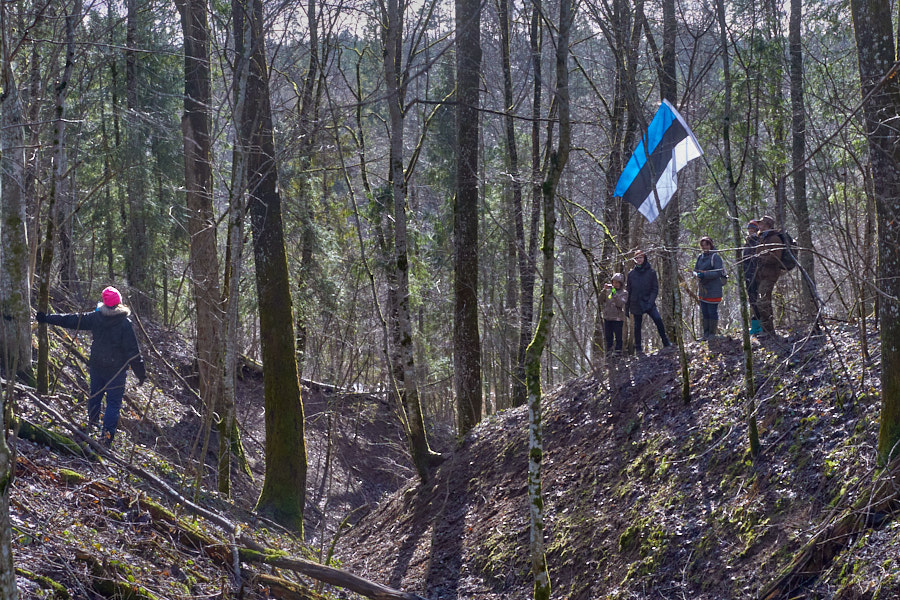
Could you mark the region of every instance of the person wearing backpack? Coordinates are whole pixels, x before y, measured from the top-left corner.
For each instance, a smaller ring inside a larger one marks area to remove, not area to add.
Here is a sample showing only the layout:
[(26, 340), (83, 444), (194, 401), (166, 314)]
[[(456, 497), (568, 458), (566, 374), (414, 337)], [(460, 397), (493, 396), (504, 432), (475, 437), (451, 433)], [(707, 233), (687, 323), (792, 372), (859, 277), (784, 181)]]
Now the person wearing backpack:
[(106, 398), (106, 409), (103, 416), (101, 441), (107, 448), (111, 447), (116, 432), (125, 386), (127, 371), (129, 365), (141, 386), (146, 378), (145, 366), (130, 318), (131, 310), (123, 304), (121, 294), (115, 287), (109, 286), (102, 291), (101, 300), (93, 311), (81, 313), (63, 314), (46, 314), (39, 311), (36, 315), (37, 322), (78, 330), (91, 330), (92, 340), (89, 362), (90, 394), (88, 401), (88, 427), (90, 432), (97, 428), (104, 394)]
[(628, 312), (634, 316), (634, 342), (636, 354), (643, 355), (641, 334), (643, 315), (648, 314), (656, 326), (664, 348), (672, 345), (666, 334), (663, 322), (656, 305), (659, 288), (658, 277), (650, 265), (644, 252), (640, 249), (635, 251), (633, 259), (636, 266), (629, 272), (626, 282), (626, 290), (628, 294)]
[(756, 278), (758, 282), (758, 297), (756, 309), (762, 329), (763, 334), (775, 334), (774, 315), (772, 300), (775, 286), (783, 270), (782, 257), (785, 246), (784, 240), (780, 233), (774, 228), (775, 224), (773, 217), (766, 215), (758, 219), (759, 227), (759, 239), (756, 249), (756, 257), (757, 263)]
[(694, 274), (698, 281), (698, 297), (700, 302), (703, 331), (701, 339), (708, 340), (717, 337), (718, 329), (718, 305), (722, 300), (723, 288), (726, 281), (726, 274), (723, 261), (710, 237), (706, 236), (699, 240), (701, 252), (697, 258), (694, 269)]

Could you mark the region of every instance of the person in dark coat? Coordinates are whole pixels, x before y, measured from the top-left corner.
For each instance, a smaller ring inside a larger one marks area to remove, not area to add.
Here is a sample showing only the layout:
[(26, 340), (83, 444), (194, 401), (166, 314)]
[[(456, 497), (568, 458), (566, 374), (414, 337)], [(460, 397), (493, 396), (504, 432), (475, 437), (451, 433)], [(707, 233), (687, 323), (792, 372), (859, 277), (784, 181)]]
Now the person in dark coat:
[(758, 334), (762, 331), (757, 308), (759, 283), (756, 274), (758, 263), (756, 256), (756, 247), (759, 241), (759, 224), (757, 220), (753, 219), (747, 223), (747, 235), (742, 254), (742, 264), (748, 298), (751, 310), (751, 323), (750, 334), (754, 335)]
[(698, 281), (698, 297), (700, 302), (703, 331), (702, 339), (707, 340), (717, 336), (718, 326), (718, 305), (722, 301), (723, 289), (726, 278), (723, 260), (717, 251), (711, 238), (707, 236), (700, 239), (699, 244), (702, 251), (695, 261), (694, 274)]
[(634, 337), (635, 351), (639, 354), (643, 353), (641, 332), (643, 315), (648, 314), (656, 326), (664, 347), (672, 345), (665, 331), (663, 322), (656, 305), (659, 288), (658, 278), (656, 273), (649, 264), (645, 253), (641, 250), (636, 250), (634, 256), (635, 267), (627, 275), (626, 290), (628, 294), (628, 312), (634, 316)]
[(90, 312), (66, 314), (46, 314), (38, 311), (36, 318), (38, 322), (78, 330), (90, 330), (93, 334), (89, 361), (90, 395), (88, 402), (88, 430), (95, 430), (99, 420), (104, 394), (106, 398), (106, 409), (103, 416), (101, 441), (110, 448), (116, 432), (125, 386), (127, 371), (129, 364), (138, 381), (138, 385), (142, 385), (146, 377), (145, 366), (130, 317), (131, 310), (123, 304), (120, 292), (113, 286), (104, 289), (96, 309)]
[(759, 240), (755, 253), (757, 261), (756, 277), (759, 283), (757, 309), (763, 334), (775, 334), (774, 324), (773, 291), (782, 271), (781, 259), (784, 248), (784, 241), (779, 232), (774, 228), (775, 224), (773, 217), (766, 215), (758, 219), (760, 229)]
[(628, 293), (624, 288), (625, 276), (621, 273), (615, 273), (609, 283), (605, 284), (602, 297), (603, 303), (601, 314), (604, 320), (605, 343), (607, 353), (621, 353), (623, 346), (623, 333), (624, 323), (627, 317), (626, 310)]

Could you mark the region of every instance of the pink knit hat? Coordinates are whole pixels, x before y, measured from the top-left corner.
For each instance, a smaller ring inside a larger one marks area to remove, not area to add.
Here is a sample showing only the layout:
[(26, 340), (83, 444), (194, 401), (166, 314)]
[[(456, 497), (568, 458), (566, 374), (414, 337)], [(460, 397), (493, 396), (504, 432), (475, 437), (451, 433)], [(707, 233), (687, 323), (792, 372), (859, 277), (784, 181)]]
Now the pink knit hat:
[(115, 287), (109, 286), (104, 289), (101, 295), (104, 306), (105, 305), (112, 308), (118, 306), (122, 300), (120, 292)]

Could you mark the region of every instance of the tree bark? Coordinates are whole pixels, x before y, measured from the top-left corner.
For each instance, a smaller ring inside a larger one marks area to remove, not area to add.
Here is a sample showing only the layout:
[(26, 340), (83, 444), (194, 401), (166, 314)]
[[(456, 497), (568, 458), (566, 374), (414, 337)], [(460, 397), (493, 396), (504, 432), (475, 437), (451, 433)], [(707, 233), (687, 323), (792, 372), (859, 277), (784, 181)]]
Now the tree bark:
[[(250, 217), (253, 240), (264, 378), (266, 442), (265, 449), (267, 471), (256, 509), (286, 526), (302, 533), (307, 474), (307, 461), (304, 434), (304, 414), (297, 368), (289, 274), (286, 255), (270, 102), (262, 0), (233, 0), (235, 51), (242, 55), (245, 44), (250, 47), (245, 112), (242, 118), (241, 143), (246, 153)], [(249, 39), (244, 38), (244, 20), (248, 23)]]
[(394, 256), (391, 267), (395, 274), (394, 310), (396, 315), (397, 355), (403, 375), (401, 396), (403, 400), (404, 418), (412, 461), (422, 482), (429, 481), (431, 468), (438, 457), (431, 450), (427, 440), (418, 387), (418, 375), (415, 368), (414, 345), (410, 312), (408, 246), (406, 205), (407, 185), (403, 161), (405, 108), (403, 87), (400, 76), (400, 57), (402, 37), (402, 19), (399, 0), (386, 0), (386, 26), (384, 32), (384, 63), (390, 124), (390, 177), (393, 206), (393, 244)]
[(878, 447), (879, 458), (885, 463), (898, 454), (897, 446), (900, 441), (900, 318), (900, 278), (896, 277), (900, 269), (900, 138), (894, 125), (900, 116), (900, 87), (896, 74), (894, 36), (892, 25), (891, 3), (887, 0), (850, 0), (859, 60), (859, 68), (875, 200), (878, 214), (878, 248), (879, 256), (876, 286), (881, 292), (879, 303), (879, 318), (882, 342), (881, 383), (882, 403)]
[(478, 212), (479, 190), (478, 186), (479, 98), (482, 53), (480, 44), (481, 0), (456, 0), (457, 114), (457, 168), (456, 175), (457, 191), (454, 212), (454, 273), (455, 277), (454, 352), (454, 376), (456, 399), (458, 435), (463, 436), (481, 420), (482, 411), (481, 345), (478, 322)]
[(542, 421), (541, 356), (549, 339), (554, 312), (555, 234), (556, 219), (555, 202), (557, 189), (570, 152), (571, 136), (569, 109), (568, 69), (569, 38), (572, 21), (572, 12), (569, 0), (560, 0), (559, 31), (556, 47), (556, 99), (559, 117), (559, 136), (557, 149), (551, 154), (549, 171), (542, 187), (544, 230), (542, 247), (543, 263), (540, 316), (533, 338), (526, 351), (526, 385), (528, 392), (529, 436), (529, 458), (528, 481), (530, 525), (530, 547), (531, 569), (534, 580), (533, 596), (535, 600), (549, 600), (551, 591), (551, 585), (544, 550), (544, 511), (542, 491), (542, 474), (543, 440)]
[(542, 99), (542, 51), (541, 0), (533, 0), (530, 28), (530, 44), (533, 75), (531, 150), (531, 176), (532, 206), (529, 231), (529, 238), (525, 260), (519, 262), (525, 266), (521, 272), (520, 323), (516, 373), (513, 386), (513, 405), (518, 406), (524, 405), (527, 399), (526, 378), (526, 352), (533, 335), (532, 326), (534, 315), (534, 287), (536, 275), (536, 255), (542, 194), (541, 185), (542, 174), (540, 132), (540, 123)]
[(27, 226), (25, 184), (25, 139), (23, 109), (15, 76), (8, 56), (7, 35), (9, 31), (4, 8), (3, 20), (0, 24), (0, 33), (3, 37), (2, 64), (3, 95), (0, 99), (0, 188), (2, 194), (0, 201), (0, 244), (0, 308), (3, 317), (0, 321), (0, 341), (5, 370), (8, 374), (14, 370), (24, 375), (32, 384), (32, 354), (29, 257)]
[[(720, 30), (720, 40), (723, 64), (724, 102), (723, 110), (724, 118), (722, 137), (723, 141), (723, 159), (725, 164), (728, 190), (727, 200), (732, 231), (732, 240), (735, 249), (736, 263), (742, 265), (742, 232), (737, 206), (737, 182), (735, 178), (731, 150), (730, 128), (732, 108), (732, 100), (729, 50), (724, 0), (716, 0), (716, 9)], [(748, 404), (747, 412), (750, 456), (756, 457), (760, 449), (760, 445), (755, 414), (755, 386), (753, 374), (753, 361), (749, 330), (750, 319), (745, 278), (742, 271), (738, 280), (741, 306), (744, 361), (744, 380), (745, 392)]]
[(144, 155), (147, 134), (145, 125), (142, 121), (139, 94), (139, 78), (137, 62), (137, 50), (140, 9), (137, 0), (126, 0), (126, 102), (128, 127), (125, 135), (127, 172), (126, 177), (126, 188), (128, 212), (127, 231), (123, 244), (126, 260), (126, 273), (130, 290), (129, 305), (140, 315), (145, 315), (151, 308), (148, 294), (150, 290), (148, 271), (149, 252), (147, 230), (146, 207), (147, 188)]
[(806, 149), (806, 138), (805, 105), (803, 85), (803, 59), (801, 29), (802, 17), (802, 0), (791, 0), (789, 27), (789, 43), (790, 67), (792, 123), (792, 148), (794, 208), (797, 219), (797, 240), (800, 248), (798, 259), (801, 270), (801, 314), (807, 322), (815, 321), (818, 311), (815, 284), (815, 258), (807, 196), (806, 168), (804, 164)]
[(54, 164), (52, 184), (52, 192), (55, 197), (56, 219), (58, 230), (60, 284), (77, 298), (81, 294), (77, 267), (74, 254), (72, 215), (74, 203), (70, 182), (68, 159), (68, 146), (66, 142), (66, 135), (68, 118), (67, 111), (67, 98), (70, 88), (70, 82), (75, 60), (75, 30), (82, 17), (82, 0), (76, 0), (72, 9), (65, 17), (66, 46), (64, 67), (55, 87), (54, 156)]
[[(213, 207), (210, 127), (211, 89), (209, 53), (209, 32), (206, 0), (176, 0), (181, 19), (184, 41), (184, 75), (185, 79), (184, 112), (181, 120), (184, 149), (185, 193), (190, 241), (190, 268), (196, 315), (196, 354), (200, 394), (209, 418), (216, 414), (222, 415), (233, 414), (233, 408), (223, 403), (223, 319), (216, 235), (216, 215)], [(220, 430), (220, 437), (228, 441), (230, 429)]]

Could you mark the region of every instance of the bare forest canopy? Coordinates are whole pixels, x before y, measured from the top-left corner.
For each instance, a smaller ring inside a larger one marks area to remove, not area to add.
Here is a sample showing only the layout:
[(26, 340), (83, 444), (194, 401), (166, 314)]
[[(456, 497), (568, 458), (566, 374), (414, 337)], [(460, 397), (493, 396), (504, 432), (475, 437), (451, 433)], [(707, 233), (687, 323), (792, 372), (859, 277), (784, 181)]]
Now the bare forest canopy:
[[(752, 1), (726, 3), (726, 36), (720, 34), (713, 3), (676, 2), (675, 103), (690, 125), (706, 155), (680, 173), (677, 224), (662, 218), (651, 224), (611, 195), (617, 176), (659, 103), (663, 35), (662, 6), (657, 2), (590, 2), (576, 6), (570, 45), (572, 152), (558, 189), (557, 313), (544, 362), (545, 385), (551, 386), (589, 370), (598, 352), (592, 345), (597, 311), (595, 285), (630, 267), (626, 252), (641, 246), (659, 270), (666, 227), (675, 227), (676, 277), (689, 283), (699, 237), (709, 234), (723, 253), (731, 277), (721, 309), (722, 329), (739, 328), (738, 273), (730, 225), (769, 213), (809, 250), (824, 319), (845, 321), (872, 314), (877, 298), (876, 221), (854, 38), (846, 3), (804, 5), (799, 48), (803, 54), (805, 207), (799, 205), (792, 172), (792, 87), (787, 5)], [(169, 327), (196, 331), (191, 259), (181, 118), (184, 108), (184, 39), (176, 2), (133, 0), (121, 2), (31, 0), (6, 5), (4, 94), (17, 88), (25, 152), (22, 179), (32, 274), (51, 218), (55, 226), (51, 283), (69, 293), (71, 309), (89, 306), (101, 288), (113, 282), (126, 290), (129, 302)], [(334, 3), (298, 2), (264, 3), (268, 80), (290, 290), (305, 377), (339, 386), (372, 389), (391, 387), (384, 322), (392, 317), (388, 289), (394, 281), (390, 92), (385, 82), (384, 4), (351, 0)], [(554, 4), (508, 4), (510, 96), (504, 96), (504, 54), (497, 2), (482, 4), (478, 161), (478, 310), (485, 411), (511, 406), (521, 312), (521, 267), (536, 263), (533, 233), (542, 223), (531, 216), (555, 138)], [(409, 302), (423, 410), (429, 420), (453, 419), (453, 386), (453, 218), (456, 173), (454, 4), (404, 3), (398, 56), (399, 102), (404, 118), (401, 164), (407, 192)], [(208, 4), (210, 88), (209, 120), (212, 215), (220, 273), (224, 274), (229, 222), (241, 184), (235, 175), (236, 124), (235, 47), (232, 8), (227, 2)], [(261, 351), (254, 264), (246, 251), (237, 283), (237, 351), (259, 360)], [(775, 299), (780, 328), (807, 320), (799, 271), (782, 279)], [(699, 332), (699, 307), (686, 296), (681, 317), (689, 336)], [(723, 50), (730, 56), (731, 113), (723, 113)], [(532, 40), (532, 12), (537, 7), (542, 35)], [(733, 181), (738, 214), (728, 210), (729, 182)], [(58, 115), (60, 83), (66, 84), (65, 115)], [(730, 148), (724, 147), (723, 124), (730, 123)], [(516, 147), (517, 164), (510, 164), (510, 140)], [(505, 115), (512, 116), (512, 137), (507, 137)]]

